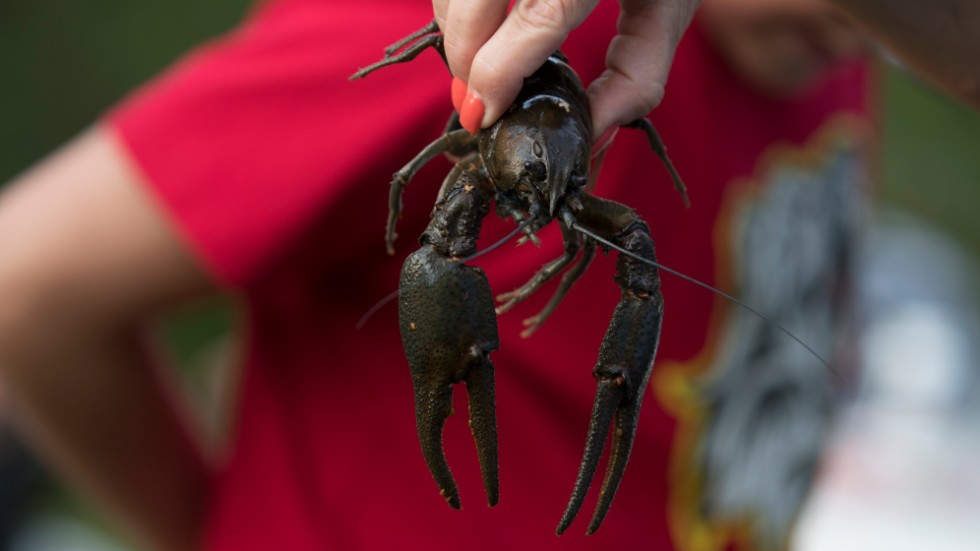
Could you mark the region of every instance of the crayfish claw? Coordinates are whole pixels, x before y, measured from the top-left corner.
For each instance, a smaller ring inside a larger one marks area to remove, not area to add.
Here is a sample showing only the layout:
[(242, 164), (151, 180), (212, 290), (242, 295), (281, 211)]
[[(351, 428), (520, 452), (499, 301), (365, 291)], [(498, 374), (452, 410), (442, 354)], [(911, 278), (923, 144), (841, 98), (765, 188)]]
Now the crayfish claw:
[(483, 356), (485, 360), (471, 367), (465, 380), (468, 395), (469, 423), (475, 442), (488, 505), (492, 507), (498, 503), (499, 497), (498, 451), (495, 412), (495, 400), (493, 364)]
[(442, 441), (444, 425), (452, 410), (452, 385), (462, 382), (466, 384), (469, 403), (470, 425), (476, 444), (487, 500), (492, 507), (499, 497), (494, 381), (494, 368), (488, 354), (500, 346), (489, 285), (482, 270), (453, 261), (429, 246), (424, 246), (405, 260), (399, 287), (399, 318), (403, 347), (410, 367), (415, 395), (415, 410), (418, 434), (424, 458), (443, 498), (454, 508), (460, 508), (457, 486), (446, 460)]
[(452, 411), (452, 386), (448, 382), (444, 384), (431, 384), (416, 390), (415, 402), (418, 435), (424, 459), (439, 489), (439, 493), (453, 509), (461, 509), (457, 485), (449, 468), (442, 444), (443, 428)]
[(606, 474), (600, 492), (595, 511), (586, 534), (591, 535), (598, 529), (611, 505), (626, 468), (634, 440), (639, 412), (639, 403), (635, 400), (636, 406), (631, 408), (620, 408), (617, 412)]
[[(467, 374), (463, 380), (466, 384), (469, 406), (469, 425), (475, 441), (485, 490), (489, 506), (494, 507), (499, 501), (498, 451), (495, 412), (494, 373), (492, 364), (480, 350), (473, 350), (477, 362), (469, 368)], [(428, 384), (422, 382), (416, 393), (416, 411), (418, 435), (424, 458), (439, 488), (439, 493), (453, 509), (461, 509), (458, 488), (447, 462), (442, 442), (444, 426), (448, 418), (453, 415), (452, 400), (452, 382), (447, 380)]]
[(598, 386), (583, 457), (570, 501), (556, 531), (560, 535), (570, 525), (579, 510), (591, 483), (609, 431), (610, 425), (614, 426), (609, 461), (595, 511), (586, 534), (592, 534), (598, 529), (609, 509), (623, 476), (632, 448), (644, 392), (649, 381), (653, 360), (659, 339), (662, 310), (662, 302), (659, 291), (647, 298), (639, 298), (627, 291), (618, 305), (600, 350), (599, 360), (594, 371)]
[(556, 535), (561, 535), (571, 524), (581, 507), (592, 481), (605, 445), (610, 425), (619, 403), (622, 399), (624, 392), (621, 386), (610, 380), (601, 380), (599, 385), (590, 420), (585, 449), (582, 460), (569, 502), (556, 530)]

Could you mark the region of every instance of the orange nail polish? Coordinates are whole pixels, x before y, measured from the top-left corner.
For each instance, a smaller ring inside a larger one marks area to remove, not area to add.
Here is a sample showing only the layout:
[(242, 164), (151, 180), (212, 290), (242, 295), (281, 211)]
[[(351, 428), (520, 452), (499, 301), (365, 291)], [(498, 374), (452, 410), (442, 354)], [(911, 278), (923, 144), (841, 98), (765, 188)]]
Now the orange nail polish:
[(474, 134), (479, 132), (485, 112), (485, 107), (481, 99), (475, 95), (472, 91), (468, 91), (462, 103), (460, 111), (460, 123), (469, 133)]
[(467, 92), (467, 86), (465, 82), (455, 76), (452, 80), (451, 91), (451, 96), (453, 105), (457, 112), (459, 112)]
[(606, 150), (610, 146), (618, 131), (619, 127), (615, 125), (605, 130), (593, 143), (591, 150), (591, 157), (594, 158)]

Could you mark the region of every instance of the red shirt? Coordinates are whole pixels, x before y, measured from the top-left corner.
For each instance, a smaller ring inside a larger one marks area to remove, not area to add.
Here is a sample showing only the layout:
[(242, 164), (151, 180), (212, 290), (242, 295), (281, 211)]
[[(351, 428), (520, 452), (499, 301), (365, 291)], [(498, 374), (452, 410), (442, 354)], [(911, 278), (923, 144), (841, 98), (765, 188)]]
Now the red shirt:
[[(390, 175), (439, 134), (451, 110), (448, 73), (435, 51), (352, 83), (345, 79), (357, 69), (379, 59), (384, 47), (430, 20), (431, 2), (283, 0), (266, 5), (238, 30), (199, 50), (121, 105), (109, 118), (189, 246), (219, 283), (239, 290), (248, 305), (247, 362), (231, 452), (214, 478), (204, 547), (215, 551), (346, 549), (669, 549), (686, 547), (688, 489), (672, 471), (687, 461), (682, 419), (654, 397), (645, 401), (631, 462), (608, 518), (595, 536), (582, 536), (595, 500), (595, 490), (566, 536), (556, 537), (553, 531), (568, 499), (581, 456), (595, 385), (590, 373), (617, 298), (613, 258), (599, 258), (554, 315), (531, 339), (520, 339), (521, 320), (537, 312), (549, 298), (553, 284), (499, 320), (502, 349), (495, 353), (501, 489), (500, 505), (487, 508), (474, 449), (465, 421), (465, 398), (460, 391), (445, 433), (446, 452), (459, 485), (463, 511), (453, 511), (440, 498), (416, 442), (411, 382), (398, 337), (395, 306), (384, 308), (359, 332), (354, 323), (375, 301), (396, 288), (401, 260), (414, 249), (449, 163), (432, 161), (408, 186), (396, 257), (385, 255), (383, 237)], [(648, 222), (662, 262), (709, 283), (719, 282), (724, 256), (714, 246), (728, 183), (756, 174), (759, 157), (775, 143), (805, 146), (841, 111), (864, 112), (866, 95), (863, 70), (847, 66), (796, 102), (779, 102), (758, 97), (736, 81), (695, 29), (685, 38), (676, 59), (666, 99), (653, 118), (689, 188), (693, 207), (686, 210), (642, 135), (624, 129), (608, 154), (596, 194), (635, 206)], [(714, 296), (663, 274), (666, 311), (658, 363), (696, 371), (721, 307)], [(560, 254), (560, 237), (554, 226), (541, 233), (544, 247), (505, 247), (475, 262), (486, 269), (495, 294), (518, 287), (542, 264)], [(616, 16), (614, 4), (604, 2), (564, 48), (585, 82), (599, 75)], [(480, 242), (485, 247), (512, 227), (490, 216)], [(652, 388), (669, 388), (656, 366)]]

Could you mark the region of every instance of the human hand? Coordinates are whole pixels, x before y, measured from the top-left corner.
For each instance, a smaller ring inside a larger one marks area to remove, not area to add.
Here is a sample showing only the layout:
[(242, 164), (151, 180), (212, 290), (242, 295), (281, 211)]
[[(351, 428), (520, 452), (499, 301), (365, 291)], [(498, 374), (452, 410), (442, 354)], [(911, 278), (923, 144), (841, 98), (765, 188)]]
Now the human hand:
[(702, 27), (735, 73), (759, 91), (772, 96), (786, 96), (799, 92), (838, 62), (856, 57), (866, 50), (866, 42), (862, 35), (845, 20), (839, 10), (824, 0), (705, 0), (701, 12)]
[[(473, 133), (494, 123), (515, 99), (526, 77), (536, 71), (567, 37), (594, 9), (599, 0), (517, 0), (509, 13), (507, 0), (433, 0), (435, 18), (444, 35), (447, 60), (453, 76), (453, 102), (460, 114), (460, 124)], [(588, 87), (592, 111), (594, 137), (645, 115), (661, 102), (669, 70), (676, 46), (691, 20), (700, 0), (620, 0), (621, 12), (617, 26), (618, 33), (609, 44), (606, 60), (607, 70)]]

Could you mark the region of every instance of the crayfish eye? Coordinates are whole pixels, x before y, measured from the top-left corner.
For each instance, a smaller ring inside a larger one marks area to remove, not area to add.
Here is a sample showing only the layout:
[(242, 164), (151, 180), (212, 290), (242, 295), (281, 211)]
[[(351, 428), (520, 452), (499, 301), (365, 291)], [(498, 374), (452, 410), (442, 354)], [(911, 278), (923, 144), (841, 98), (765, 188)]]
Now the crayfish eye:
[(589, 178), (587, 175), (579, 174), (571, 176), (570, 180), (573, 187), (580, 188), (584, 188), (588, 184)]
[(524, 167), (525, 173), (531, 181), (543, 181), (547, 175), (547, 169), (544, 163), (540, 160), (529, 161), (524, 161)]

